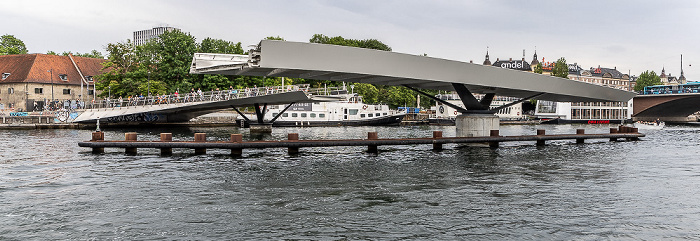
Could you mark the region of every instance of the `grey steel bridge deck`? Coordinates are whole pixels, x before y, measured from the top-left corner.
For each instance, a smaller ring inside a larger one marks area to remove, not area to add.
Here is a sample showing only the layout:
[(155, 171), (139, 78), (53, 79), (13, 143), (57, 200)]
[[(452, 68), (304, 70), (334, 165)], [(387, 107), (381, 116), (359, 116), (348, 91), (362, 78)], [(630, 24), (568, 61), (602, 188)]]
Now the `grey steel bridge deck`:
[(537, 95), (537, 99), (568, 102), (601, 101), (627, 101), (635, 96), (635, 93), (567, 79), (533, 73), (450, 60), (391, 52), (342, 46), (283, 41), (263, 40), (256, 48), (251, 50), (249, 55), (212, 54), (196, 53), (189, 73), (285, 77), (366, 83), (383, 85), (406, 86), (415, 88), (444, 90), (451, 91), (456, 89), (455, 84), (462, 85), (473, 93), (491, 94), (521, 98), (530, 98)]

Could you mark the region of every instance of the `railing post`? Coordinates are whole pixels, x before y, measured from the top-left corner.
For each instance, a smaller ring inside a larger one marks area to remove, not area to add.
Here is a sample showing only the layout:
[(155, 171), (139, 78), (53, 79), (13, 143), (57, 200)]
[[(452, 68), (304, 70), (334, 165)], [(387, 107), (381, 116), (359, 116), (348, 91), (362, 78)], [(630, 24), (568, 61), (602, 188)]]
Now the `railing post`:
[[(95, 141), (99, 142), (104, 141), (104, 132), (93, 132), (91, 141)], [(104, 153), (104, 148), (102, 147), (100, 148), (92, 148), (92, 152), (93, 154), (97, 154)]]
[[(576, 135), (583, 135), (585, 134), (585, 130), (583, 129), (577, 129), (576, 131)], [(584, 143), (584, 139), (580, 138), (577, 138), (576, 141), (577, 144), (582, 144)]]
[[(172, 133), (161, 133), (160, 136), (161, 139), (159, 140), (162, 142), (171, 142), (172, 140)], [(172, 148), (161, 148), (161, 155), (167, 156), (168, 155), (172, 155)]]
[[(498, 148), (499, 146), (499, 142), (495, 141), (491, 141), (490, 143), (489, 141), (489, 147), (492, 148)], [(499, 135), (499, 130), (490, 130), (490, 137), (498, 137)]]
[[(544, 129), (538, 129), (537, 131), (537, 135), (540, 136), (544, 136), (546, 132)], [(537, 140), (536, 145), (537, 146), (545, 146), (545, 141), (543, 140)]]
[[(241, 143), (242, 141), (242, 135), (240, 134), (231, 134), (230, 141), (236, 143)], [(242, 156), (242, 149), (240, 148), (234, 148), (232, 149), (231, 150), (231, 156), (238, 157)]]
[[(125, 133), (125, 141), (128, 142), (136, 142), (137, 140), (137, 133), (135, 132), (127, 132), (129, 133)], [(127, 147), (129, 148), (125, 148), (125, 153), (128, 155), (136, 155), (137, 153), (137, 148), (135, 147)]]
[[(378, 138), (378, 133), (376, 132), (368, 132), (368, 140), (377, 140)], [(378, 150), (377, 145), (368, 145), (368, 153), (378, 153)]]
[[(194, 138), (195, 140), (193, 141), (198, 142), (206, 142), (206, 133), (195, 133)], [(201, 155), (206, 154), (206, 148), (195, 148), (194, 151), (195, 151), (195, 155)]]
[[(298, 133), (288, 133), (288, 140), (291, 141), (297, 141), (299, 140), (299, 136)], [(299, 147), (288, 147), (288, 154), (291, 155), (295, 155), (299, 153)]]
[[(435, 143), (434, 141), (433, 146), (433, 150), (435, 151), (439, 151), (443, 150), (443, 145), (439, 143)], [(443, 135), (442, 131), (433, 131), (433, 139), (443, 138), (442, 137)]]

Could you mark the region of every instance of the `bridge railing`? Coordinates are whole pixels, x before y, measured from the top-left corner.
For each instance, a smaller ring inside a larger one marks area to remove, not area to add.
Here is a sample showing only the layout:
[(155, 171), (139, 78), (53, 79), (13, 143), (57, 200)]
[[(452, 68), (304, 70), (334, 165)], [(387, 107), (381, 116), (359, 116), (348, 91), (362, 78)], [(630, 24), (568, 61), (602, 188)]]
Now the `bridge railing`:
[(300, 91), (304, 91), (308, 96), (319, 95), (330, 95), (338, 93), (343, 90), (337, 87), (321, 88), (309, 88), (309, 85), (288, 85), (286, 86), (280, 86), (258, 87), (240, 89), (216, 90), (204, 92), (198, 91), (193, 91), (181, 94), (179, 93), (167, 95), (137, 96), (130, 96), (126, 98), (121, 97), (117, 99), (113, 98), (97, 99), (88, 103), (85, 103), (84, 108), (89, 109), (112, 108), (117, 107), (142, 106), (200, 102), (212, 102), (243, 98), (276, 94)]

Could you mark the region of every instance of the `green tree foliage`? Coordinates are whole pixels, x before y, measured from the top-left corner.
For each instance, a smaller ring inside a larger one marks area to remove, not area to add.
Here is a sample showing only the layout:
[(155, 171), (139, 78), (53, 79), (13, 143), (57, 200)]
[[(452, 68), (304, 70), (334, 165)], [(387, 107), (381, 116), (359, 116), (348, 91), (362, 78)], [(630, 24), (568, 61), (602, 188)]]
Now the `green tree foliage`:
[[(196, 43), (194, 36), (176, 30), (167, 32), (143, 45), (135, 46), (130, 41), (108, 44), (106, 50), (108, 54), (108, 60), (104, 66), (106, 72), (98, 77), (97, 89), (105, 91), (109, 86), (113, 96), (146, 95), (150, 89), (151, 94), (169, 94), (177, 91), (181, 93), (188, 92), (192, 89), (206, 91), (217, 89), (228, 89), (230, 85), (235, 88), (243, 88), (254, 85), (263, 86), (262, 78), (258, 77), (229, 76), (217, 75), (190, 75), (189, 71), (193, 54), (197, 52), (235, 54), (245, 54), (240, 42), (236, 43), (219, 39), (206, 38), (200, 43)], [(106, 92), (101, 95), (106, 97)]]
[(538, 63), (535, 67), (533, 71), (534, 73), (543, 74), (543, 67), (541, 63)]
[(358, 94), (363, 97), (364, 102), (369, 103), (378, 103), (379, 101), (378, 97), (379, 91), (374, 85), (365, 83), (354, 83), (354, 88), (352, 88), (353, 93), (358, 93)]
[(5, 34), (7, 35), (0, 36), (0, 55), (26, 54), (28, 53), (28, 51), (23, 41), (11, 35)]
[(346, 39), (340, 36), (333, 37), (329, 37), (321, 34), (316, 34), (308, 41), (311, 43), (329, 44), (336, 45), (355, 47), (373, 49), (381, 50), (386, 51), (391, 51), (392, 49), (387, 45), (375, 39), (358, 40), (352, 39)]
[(551, 75), (554, 76), (564, 78), (568, 78), (568, 66), (564, 57), (559, 58), (552, 69), (552, 71)]
[[(358, 83), (354, 83), (355, 87), (355, 92), (364, 97), (364, 101), (368, 103), (386, 103), (393, 107), (404, 106), (416, 106), (416, 97), (418, 93), (404, 87), (398, 86), (375, 86), (370, 84)], [(389, 51), (393, 50), (389, 46), (375, 39), (358, 40), (354, 39), (347, 39), (340, 36), (330, 37), (320, 34), (316, 34), (308, 41), (312, 43), (328, 44), (355, 47)], [(331, 81), (306, 81), (316, 87), (324, 84), (330, 86), (339, 86), (339, 84)], [(421, 98), (421, 106), (430, 106), (432, 101), (428, 98)], [(427, 91), (434, 95), (437, 91)]]
[(647, 70), (639, 75), (638, 79), (636, 80), (636, 84), (634, 88), (635, 91), (642, 91), (646, 86), (661, 85), (662, 83), (659, 76), (653, 71), (651, 71), (651, 72)]

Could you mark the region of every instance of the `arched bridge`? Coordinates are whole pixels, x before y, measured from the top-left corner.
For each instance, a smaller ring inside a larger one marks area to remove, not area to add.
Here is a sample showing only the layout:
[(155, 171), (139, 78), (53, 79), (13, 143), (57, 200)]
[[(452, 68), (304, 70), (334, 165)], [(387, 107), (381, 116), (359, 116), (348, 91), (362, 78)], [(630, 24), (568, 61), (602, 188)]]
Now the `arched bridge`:
[(691, 115), (700, 110), (700, 93), (681, 93), (677, 94), (662, 94), (640, 95), (633, 98), (633, 119), (643, 121), (652, 121), (658, 119), (668, 122), (686, 122), (690, 121), (687, 116)]

